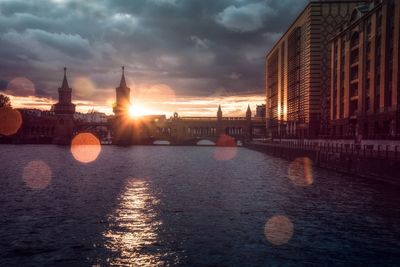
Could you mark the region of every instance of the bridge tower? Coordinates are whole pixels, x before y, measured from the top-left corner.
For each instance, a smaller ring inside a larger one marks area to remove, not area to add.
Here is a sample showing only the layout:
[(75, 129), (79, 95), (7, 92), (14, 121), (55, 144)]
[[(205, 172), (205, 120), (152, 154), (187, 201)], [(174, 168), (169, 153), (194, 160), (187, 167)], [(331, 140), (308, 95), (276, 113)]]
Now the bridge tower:
[(130, 102), (130, 88), (128, 87), (127, 86), (124, 73), (124, 66), (122, 66), (122, 74), (119, 87), (116, 88), (116, 103), (113, 110), (115, 115), (118, 116), (122, 116), (126, 115), (127, 116), (129, 112)]
[(54, 112), (57, 119), (55, 127), (55, 130), (53, 142), (56, 144), (68, 145), (71, 141), (73, 133), (74, 125), (74, 120), (73, 116), (75, 112), (75, 104), (72, 103), (72, 88), (70, 88), (68, 84), (66, 72), (67, 68), (64, 66), (64, 76), (61, 87), (58, 90), (59, 98), (58, 102), (54, 106)]
[(217, 113), (217, 117), (218, 121), (222, 120), (223, 114), (221, 108), (221, 106), (219, 105)]
[(217, 136), (219, 136), (224, 133), (223, 122), (223, 113), (221, 108), (221, 104), (220, 106), (219, 104), (217, 114), (217, 119), (216, 130)]
[(133, 132), (133, 126), (132, 122), (129, 117), (130, 99), (130, 88), (127, 86), (124, 73), (124, 66), (122, 66), (122, 73), (119, 86), (116, 89), (116, 103), (113, 108), (114, 113), (115, 115), (115, 119), (113, 125), (113, 143), (119, 145), (128, 145), (132, 144)]
[(252, 114), (251, 110), (249, 105), (248, 105), (246, 113), (246, 118), (247, 120), (251, 120)]
[(252, 124), (251, 120), (252, 118), (252, 114), (249, 104), (246, 111), (247, 130), (246, 137), (248, 139), (252, 139), (253, 135), (252, 128)]

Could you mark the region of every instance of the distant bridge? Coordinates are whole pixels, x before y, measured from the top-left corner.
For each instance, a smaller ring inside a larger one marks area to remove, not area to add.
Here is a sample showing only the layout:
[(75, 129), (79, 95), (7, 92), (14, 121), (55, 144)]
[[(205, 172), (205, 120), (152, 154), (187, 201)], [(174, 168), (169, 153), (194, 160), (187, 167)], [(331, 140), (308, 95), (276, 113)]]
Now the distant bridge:
[[(243, 143), (254, 138), (265, 137), (265, 120), (261, 118), (231, 117), (225, 117), (221, 118), (213, 117), (175, 117), (168, 119), (163, 116), (149, 116), (139, 119), (140, 123), (125, 123), (122, 130), (126, 132), (124, 136), (125, 140), (124, 144), (155, 144), (188, 145), (197, 145), (201, 140), (203, 144), (231, 145), (238, 142)], [(73, 136), (83, 132), (91, 132), (103, 142), (111, 142), (112, 139), (114, 144), (119, 144), (115, 140), (115, 121), (96, 121), (90, 122), (75, 120), (74, 126)]]
[(152, 118), (148, 120), (143, 119), (140, 125), (133, 128), (131, 134), (125, 132), (125, 139), (129, 139), (131, 136), (135, 136), (137, 140), (125, 140), (124, 144), (128, 144), (132, 143), (139, 144), (153, 144), (157, 141), (162, 144), (183, 145), (195, 145), (202, 140), (211, 142), (218, 145), (228, 145), (230, 146), (239, 141), (243, 143), (255, 137), (263, 137), (265, 133), (265, 120), (256, 118), (236, 117), (225, 117), (219, 119), (215, 117), (177, 117), (161, 120)]

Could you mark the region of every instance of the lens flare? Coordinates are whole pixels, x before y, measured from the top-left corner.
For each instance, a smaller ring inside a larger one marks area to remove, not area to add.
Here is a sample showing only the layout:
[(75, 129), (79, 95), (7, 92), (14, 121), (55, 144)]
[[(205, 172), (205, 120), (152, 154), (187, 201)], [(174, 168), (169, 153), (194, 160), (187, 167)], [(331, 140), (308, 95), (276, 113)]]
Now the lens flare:
[(214, 151), (214, 157), (216, 160), (223, 161), (227, 161), (232, 159), (236, 156), (237, 152), (237, 147), (235, 139), (225, 134), (221, 134), (216, 144), (216, 147)]
[(277, 215), (270, 218), (267, 222), (264, 229), (264, 233), (268, 241), (272, 244), (277, 246), (285, 244), (290, 240), (293, 235), (294, 230), (294, 226), (292, 222), (285, 216), (281, 215)]
[(97, 159), (97, 158), (101, 151), (101, 145), (99, 140), (96, 136), (91, 133), (80, 133), (74, 137), (71, 144), (71, 152), (75, 159), (83, 163), (89, 163)]
[(23, 180), (28, 187), (35, 190), (40, 190), (46, 188), (50, 183), (52, 176), (52, 172), (50, 168), (45, 162), (41, 161), (30, 161), (25, 167), (23, 171)]
[(18, 131), (22, 124), (22, 117), (19, 111), (15, 109), (8, 107), (4, 107), (0, 108), (0, 134), (3, 135), (12, 135), (16, 133)]
[(8, 83), (6, 92), (12, 95), (17, 96), (30, 96), (35, 95), (35, 87), (32, 81), (25, 77), (17, 77), (13, 79)]
[(288, 172), (289, 179), (296, 185), (304, 187), (309, 186), (313, 183), (313, 168), (312, 166), (313, 164), (311, 159), (307, 157), (301, 157), (296, 159), (289, 165)]
[(217, 144), (209, 140), (201, 140), (197, 142), (196, 145), (199, 146), (214, 146)]

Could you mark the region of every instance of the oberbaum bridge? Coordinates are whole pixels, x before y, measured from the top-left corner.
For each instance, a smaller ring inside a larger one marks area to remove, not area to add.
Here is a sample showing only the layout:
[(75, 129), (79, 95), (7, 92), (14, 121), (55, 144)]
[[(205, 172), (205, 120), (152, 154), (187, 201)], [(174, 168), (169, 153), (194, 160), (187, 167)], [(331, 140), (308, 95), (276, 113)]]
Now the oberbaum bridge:
[(124, 70), (122, 66), (122, 74), (119, 86), (116, 89), (116, 102), (113, 107), (114, 116), (106, 122), (87, 122), (74, 119), (75, 106), (72, 102), (72, 88), (69, 87), (65, 67), (62, 85), (58, 89), (59, 99), (52, 109), (53, 113), (47, 116), (33, 117), (21, 111), (23, 120), (22, 126), (14, 138), (15, 143), (49, 143), (65, 145), (70, 144), (73, 137), (80, 133), (92, 133), (103, 142), (107, 140), (112, 140), (111, 144), (120, 145), (147, 145), (156, 144), (189, 145), (205, 144), (228, 146), (244, 143), (255, 138), (265, 137), (265, 118), (253, 117), (249, 105), (244, 117), (224, 117), (220, 105), (215, 117), (180, 117), (176, 112), (170, 119), (163, 115), (150, 115), (133, 118), (129, 117), (130, 97), (130, 89), (126, 83)]

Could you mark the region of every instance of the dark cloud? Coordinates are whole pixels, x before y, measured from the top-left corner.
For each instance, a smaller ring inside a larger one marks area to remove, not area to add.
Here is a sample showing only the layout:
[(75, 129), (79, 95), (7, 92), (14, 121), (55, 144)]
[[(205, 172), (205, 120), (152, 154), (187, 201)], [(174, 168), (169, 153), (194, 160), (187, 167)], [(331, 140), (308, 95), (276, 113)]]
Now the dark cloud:
[[(307, 0), (274, 0), (256, 1), (232, 0), (210, 1), (180, 0), (138, 0), (134, 1), (114, 0), (85, 1), (71, 0), (39, 0), (35, 1), (15, 0), (0, 0), (0, 81), (10, 81), (16, 77), (25, 77), (34, 83), (36, 95), (55, 97), (62, 77), (62, 66), (68, 66), (72, 76), (84, 77), (91, 79), (97, 90), (107, 90), (106, 95), (111, 95), (110, 90), (118, 84), (120, 65), (126, 65), (128, 78), (133, 84), (166, 84), (175, 90), (176, 95), (209, 96), (219, 92), (264, 92), (264, 57), (266, 52), (304, 6)], [(76, 96), (82, 100), (90, 100), (88, 95), (81, 92)]]
[(217, 21), (223, 25), (227, 28), (234, 31), (242, 32), (255, 31), (262, 28), (264, 22), (268, 16), (274, 16), (274, 10), (264, 3), (262, 1), (257, 3), (251, 3), (246, 5), (238, 6), (234, 5), (230, 5), (217, 15)]

